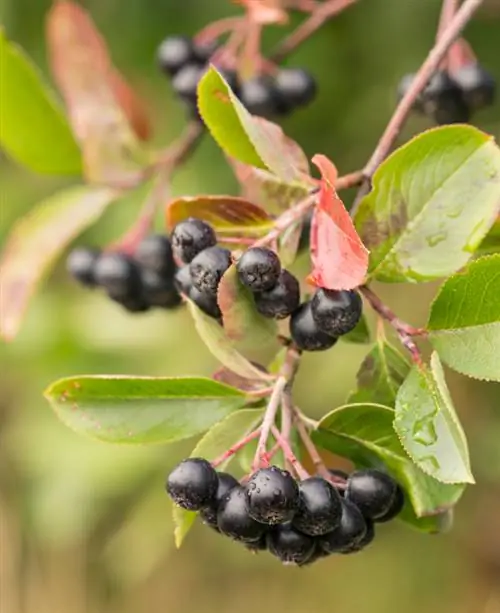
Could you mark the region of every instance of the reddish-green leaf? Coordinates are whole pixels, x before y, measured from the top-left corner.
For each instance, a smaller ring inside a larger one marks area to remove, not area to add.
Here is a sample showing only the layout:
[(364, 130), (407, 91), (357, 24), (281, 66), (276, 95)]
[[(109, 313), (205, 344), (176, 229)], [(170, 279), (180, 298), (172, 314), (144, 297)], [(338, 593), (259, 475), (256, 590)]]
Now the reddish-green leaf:
[(39, 282), (48, 271), (67, 244), (85, 228), (94, 222), (117, 195), (116, 191), (108, 188), (96, 188), (78, 186), (61, 192), (42, 202), (16, 224), (11, 233), (3, 253), (0, 265), (0, 275), (2, 282), (0, 297), (0, 334), (7, 340), (13, 339), (17, 333), (29, 301)]
[(136, 135), (143, 141), (149, 140), (152, 134), (149, 113), (145, 103), (123, 77), (115, 68), (110, 75), (110, 84), (116, 99), (118, 103), (129, 122)]
[(313, 284), (330, 289), (352, 289), (362, 284), (365, 278), (368, 267), (368, 253), (356, 231), (350, 216), (336, 192), (334, 187), (337, 176), (336, 168), (324, 155), (315, 155), (313, 161), (320, 170), (322, 177), (318, 204), (314, 212), (311, 227), (311, 253), (313, 269), (309, 279)]

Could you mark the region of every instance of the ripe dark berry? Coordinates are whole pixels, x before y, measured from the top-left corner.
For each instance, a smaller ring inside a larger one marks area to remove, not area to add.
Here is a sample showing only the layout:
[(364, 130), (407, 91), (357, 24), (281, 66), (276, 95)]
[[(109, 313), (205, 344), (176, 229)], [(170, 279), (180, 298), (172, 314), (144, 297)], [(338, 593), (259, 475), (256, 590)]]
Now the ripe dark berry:
[(375, 535), (375, 531), (374, 522), (366, 518), (365, 517), (366, 529), (365, 535), (357, 542), (353, 544), (340, 552), (340, 553), (345, 554), (349, 554), (358, 552), (367, 547), (374, 539)]
[(241, 282), (249, 288), (253, 292), (259, 292), (272, 289), (277, 283), (279, 279), (281, 271), (281, 266), (279, 258), (275, 252), (269, 249), (261, 247), (257, 247), (246, 250), (237, 263), (237, 269)]
[(174, 285), (172, 279), (166, 278), (150, 270), (142, 270), (141, 273), (143, 295), (146, 302), (153, 306), (171, 309), (176, 307), (181, 304), (181, 298)]
[(254, 520), (249, 514), (246, 492), (242, 486), (238, 485), (230, 490), (222, 500), (219, 506), (217, 516), (217, 524), (220, 531), (231, 538), (245, 542), (258, 542), (266, 531), (266, 527), (262, 524)]
[(168, 237), (160, 234), (154, 234), (146, 237), (140, 242), (134, 255), (135, 260), (142, 268), (157, 274), (165, 278), (170, 278), (174, 275), (176, 268), (173, 256), (172, 247)]
[(228, 473), (222, 472), (217, 473), (218, 479), (218, 487), (214, 499), (210, 504), (210, 505), (201, 510), (200, 515), (204, 523), (214, 528), (218, 529), (217, 524), (217, 518), (218, 508), (223, 498), (235, 487), (239, 486), (239, 482), (235, 477)]
[(377, 517), (376, 522), (378, 523), (387, 522), (391, 520), (397, 516), (402, 510), (405, 502), (405, 497), (403, 489), (397, 484), (397, 489), (391, 505), (384, 515)]
[(290, 273), (286, 270), (282, 270), (275, 286), (269, 290), (260, 292), (254, 294), (255, 304), (258, 312), (264, 316), (279, 319), (284, 319), (297, 309), (300, 303), (300, 288), (298, 280)]
[(240, 88), (240, 99), (243, 104), (251, 114), (263, 117), (271, 117), (278, 111), (280, 102), (275, 90), (273, 80), (264, 76), (257, 76), (242, 82)]
[(336, 489), (321, 477), (311, 477), (299, 483), (299, 505), (291, 524), (298, 530), (303, 533), (312, 536), (317, 536), (325, 534), (335, 529), (340, 523), (342, 513), (341, 498)]
[(337, 338), (327, 334), (320, 329), (312, 316), (311, 303), (309, 301), (300, 305), (298, 309), (292, 314), (290, 321), (290, 332), (292, 339), (299, 349), (305, 351), (317, 351), (326, 350), (330, 348), (337, 342)]
[(460, 67), (452, 76), (454, 81), (458, 86), (466, 103), (471, 110), (477, 110), (493, 104), (495, 96), (495, 81), (491, 74), (486, 71), (478, 63), (472, 63)]
[(299, 253), (304, 251), (309, 248), (310, 242), (310, 236), (312, 220), (312, 211), (310, 211), (305, 217), (303, 221), (299, 242), (298, 249)]
[(392, 506), (395, 497), (397, 493), (397, 484), (392, 477), (381, 471), (374, 469), (367, 469), (353, 472), (348, 479), (346, 494), (346, 499), (356, 505), (365, 517), (375, 520), (379, 517), (383, 517)]
[(311, 301), (311, 305), (312, 315), (319, 329), (332, 336), (340, 336), (348, 333), (355, 327), (361, 318), (362, 310), (362, 301), (360, 296), (357, 292), (352, 290), (346, 291), (328, 290), (320, 287), (315, 293)]
[(298, 505), (298, 485), (290, 473), (275, 466), (259, 470), (251, 476), (245, 487), (247, 497), (250, 516), (257, 521), (269, 525), (281, 524), (292, 519)]
[(302, 533), (289, 524), (276, 526), (270, 530), (267, 536), (267, 545), (270, 553), (278, 558), (285, 564), (291, 564), (302, 565), (306, 563), (313, 554), (315, 549), (315, 542), (312, 537)]
[(218, 44), (216, 40), (206, 42), (199, 42), (193, 41), (193, 47), (194, 57), (197, 62), (203, 65), (208, 62), (217, 49), (218, 48)]
[(177, 259), (186, 264), (190, 263), (196, 255), (205, 249), (214, 246), (217, 242), (217, 238), (213, 229), (209, 224), (202, 220), (194, 218), (189, 218), (177, 224), (173, 230), (171, 237), (171, 241), (174, 254)]
[(335, 484), (339, 481), (344, 486), (345, 486), (348, 478), (348, 473), (342, 470), (338, 469), (328, 469), (328, 471), (333, 478), (334, 486), (341, 497), (345, 497), (345, 487), (341, 487), (337, 487)]
[(470, 113), (459, 87), (449, 76), (445, 71), (438, 71), (432, 77), (422, 93), (422, 105), (423, 111), (428, 117), (433, 117), (438, 124), (444, 124), (466, 122), (469, 120)]
[(117, 252), (103, 253), (96, 262), (94, 272), (96, 284), (106, 289), (108, 293), (111, 297), (116, 299), (129, 298), (135, 298), (141, 294), (142, 288), (139, 268), (133, 260), (125, 254)]
[(194, 59), (194, 50), (192, 42), (188, 37), (182, 36), (168, 36), (160, 45), (157, 52), (158, 63), (161, 69), (169, 75), (174, 75), (184, 66)]
[(274, 83), (275, 89), (278, 95), (289, 109), (296, 107), (306, 105), (314, 99), (317, 89), (316, 82), (309, 72), (300, 68), (286, 68), (278, 71)]
[(115, 302), (121, 306), (127, 311), (131, 313), (140, 313), (148, 311), (152, 305), (141, 295), (124, 297), (117, 297), (110, 295), (110, 299)]
[(66, 266), (70, 275), (84, 285), (90, 287), (94, 286), (96, 284), (95, 277), (95, 266), (100, 256), (100, 252), (99, 250), (86, 247), (77, 247), (71, 251), (67, 259)]
[(166, 490), (175, 503), (186, 510), (197, 511), (211, 504), (215, 498), (218, 486), (218, 479), (217, 474), (209, 462), (201, 458), (188, 458), (179, 463), (172, 471), (168, 477), (166, 485)]
[(217, 68), (218, 71), (228, 84), (235, 95), (239, 96), (240, 90), (240, 85), (237, 74), (235, 71), (224, 68)]
[(253, 553), (257, 553), (261, 551), (265, 551), (267, 548), (267, 533), (264, 533), (261, 538), (257, 541), (243, 543), (246, 549)]
[(200, 80), (207, 68), (193, 63), (186, 65), (179, 70), (172, 80), (172, 86), (176, 94), (184, 101), (191, 104), (196, 104), (197, 98), (197, 87)]
[(326, 553), (341, 552), (350, 549), (359, 543), (363, 538), (367, 531), (367, 525), (363, 516), (357, 506), (347, 500), (342, 499), (341, 503), (342, 507), (342, 515), (340, 525), (334, 530), (318, 538), (320, 545)]
[(190, 270), (193, 286), (200, 291), (206, 293), (216, 295), (219, 283), (222, 277), (231, 264), (231, 252), (225, 248), (214, 246), (206, 249), (199, 253), (190, 263)]
[(190, 300), (207, 315), (215, 319), (221, 320), (222, 314), (217, 302), (217, 296), (213, 294), (205, 292), (201, 292), (192, 285), (188, 296)]
[(185, 265), (179, 268), (175, 274), (174, 281), (174, 285), (177, 291), (187, 297), (189, 296), (190, 291), (192, 287), (192, 283), (190, 270), (189, 265)]

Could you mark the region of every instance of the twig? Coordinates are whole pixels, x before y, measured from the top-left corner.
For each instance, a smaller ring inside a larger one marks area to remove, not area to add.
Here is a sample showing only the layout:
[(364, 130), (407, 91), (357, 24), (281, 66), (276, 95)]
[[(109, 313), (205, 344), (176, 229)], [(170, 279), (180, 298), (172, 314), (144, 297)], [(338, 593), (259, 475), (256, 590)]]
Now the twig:
[(261, 428), (259, 428), (249, 434), (236, 443), (227, 450), (220, 456), (211, 462), (212, 466), (215, 468), (226, 461), (250, 442), (255, 439), (260, 435)]
[(195, 35), (194, 40), (197, 43), (205, 43), (210, 42), (218, 38), (222, 35), (239, 28), (243, 24), (244, 17), (240, 16), (230, 17), (221, 19), (211, 23), (202, 29)]
[[(286, 389), (283, 396), (282, 401), (281, 428), (281, 432), (282, 436), (285, 440), (290, 441), (291, 434), (293, 421), (292, 414), (287, 408), (286, 399), (289, 398), (291, 399), (291, 389)], [(285, 468), (291, 472), (293, 468), (289, 460), (285, 458)]]
[(256, 470), (261, 466), (262, 460), (266, 452), (266, 443), (272, 428), (280, 405), (283, 392), (287, 383), (286, 377), (280, 376), (276, 381), (271, 394), (269, 400), (263, 420), (260, 435), (252, 468)]
[(436, 42), (440, 39), (443, 33), (457, 11), (459, 0), (443, 0), (442, 5), (440, 16), (439, 23), (436, 35)]
[(310, 475), (305, 469), (295, 455), (292, 449), (290, 444), (281, 434), (277, 427), (273, 426), (271, 430), (273, 435), (279, 444), (284, 454), (285, 458), (289, 461), (297, 475), (301, 480), (307, 479)]
[(271, 54), (271, 58), (274, 62), (279, 63), (284, 59), (321, 27), (324, 23), (356, 2), (358, 0), (331, 0), (320, 5), (313, 11), (310, 17), (301, 24), (289, 35), (283, 40), (275, 51)]

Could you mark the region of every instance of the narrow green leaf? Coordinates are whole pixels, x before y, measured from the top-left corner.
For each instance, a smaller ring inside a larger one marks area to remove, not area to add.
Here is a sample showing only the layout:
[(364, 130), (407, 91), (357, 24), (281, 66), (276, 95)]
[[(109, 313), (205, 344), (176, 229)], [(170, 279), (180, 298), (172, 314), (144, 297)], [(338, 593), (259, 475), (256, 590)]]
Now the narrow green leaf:
[(443, 530), (445, 515), (461, 496), (464, 486), (443, 484), (428, 476), (413, 463), (403, 448), (393, 428), (394, 410), (385, 406), (366, 402), (339, 407), (324, 417), (313, 434), (314, 441), (324, 449), (352, 460), (358, 468), (385, 467), (406, 491), (406, 503), (400, 518), (420, 530), (428, 532), (437, 532)]
[(471, 263), (465, 271), (449, 278), (442, 286), (431, 308), (428, 327), (431, 342), (442, 360), (452, 368), (466, 375), (481, 379), (500, 381), (500, 254), (479, 258)]
[(7, 40), (4, 31), (0, 27), (0, 72), (1, 76), (0, 99), (0, 144), (7, 154), (20, 163), (37, 172), (64, 175), (80, 175), (82, 170), (81, 154), (63, 113), (54, 96), (31, 61), (20, 48)]
[(76, 236), (99, 218), (106, 208), (117, 197), (117, 192), (109, 188), (76, 186), (57, 193), (36, 206), (13, 227), (7, 241), (0, 263), (0, 274), (2, 281), (2, 290), (0, 294), (0, 333), (7, 340), (12, 340), (18, 331), (29, 301), (43, 277), (47, 274), (59, 255)]
[(341, 340), (356, 344), (362, 344), (369, 343), (371, 338), (370, 331), (366, 318), (363, 313), (360, 320), (356, 326), (352, 331), (341, 337)]
[(238, 390), (209, 379), (199, 378), (164, 378), (121, 376), (80, 376), (57, 381), (46, 390), (45, 395), (62, 422), (77, 432), (106, 442), (143, 444), (152, 443), (167, 443), (191, 437), (205, 431), (229, 414), (242, 408), (246, 402), (246, 396)]
[(400, 353), (383, 338), (379, 338), (376, 344), (367, 355), (361, 365), (357, 375), (357, 389), (350, 394), (348, 401), (351, 403), (370, 402), (394, 407), (397, 394), (399, 389), (409, 372), (411, 366)]
[(467, 442), (445, 382), (443, 370), (438, 356), (435, 351), (431, 356), (430, 367), (423, 365), (415, 365), (400, 388), (396, 400), (396, 407), (394, 427), (405, 449), (419, 467), (425, 472), (443, 483), (475, 483), (471, 472)]
[(218, 322), (206, 315), (189, 300), (188, 305), (197, 330), (201, 338), (209, 350), (225, 367), (241, 376), (249, 379), (253, 379), (269, 381), (271, 377), (255, 366), (235, 349), (223, 328)]
[(396, 151), (379, 167), (373, 178), (373, 190), (363, 200), (355, 217), (355, 224), (365, 244), (370, 251), (370, 272), (371, 276), (385, 282), (422, 282), (450, 275), (465, 265), (472, 256), (495, 222), (500, 209), (500, 151), (491, 137), (470, 126), (447, 126), (424, 132)]
[(288, 183), (300, 180), (300, 172), (286, 142), (281, 128), (261, 118), (253, 117), (240, 102), (227, 83), (212, 65), (203, 76), (198, 86), (198, 107), (202, 118), (220, 147), (228, 154), (240, 161), (255, 167), (268, 170)]
[(476, 251), (476, 255), (496, 254), (500, 253), (500, 215), (488, 234), (481, 243)]
[[(191, 453), (191, 457), (201, 457), (213, 461), (255, 428), (262, 417), (264, 409), (244, 409), (231, 414), (223, 420), (212, 427), (197, 444)], [(194, 523), (197, 513), (188, 511), (173, 505), (173, 517), (175, 528), (174, 534), (176, 547), (179, 548)], [(234, 454), (218, 467), (218, 470), (225, 470), (233, 458)]]

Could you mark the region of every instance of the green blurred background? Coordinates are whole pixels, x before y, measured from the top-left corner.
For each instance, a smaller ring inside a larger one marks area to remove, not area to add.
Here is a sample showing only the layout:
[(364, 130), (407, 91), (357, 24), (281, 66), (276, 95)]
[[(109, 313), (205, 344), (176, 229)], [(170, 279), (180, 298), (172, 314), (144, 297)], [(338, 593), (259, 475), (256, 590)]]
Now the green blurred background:
[[(167, 469), (191, 448), (188, 442), (174, 447), (129, 448), (89, 442), (61, 426), (42, 397), (42, 391), (53, 379), (77, 373), (211, 374), (217, 365), (195, 335), (186, 312), (129, 316), (97, 294), (91, 294), (69, 283), (61, 263), (31, 306), (23, 330), (13, 344), (1, 347), (0, 420), (0, 593), (2, 613), (149, 613), (310, 612), (500, 613), (500, 388), (447, 373), (451, 390), (468, 435), (477, 485), (470, 487), (456, 511), (454, 530), (443, 536), (423, 536), (397, 523), (382, 528), (375, 544), (361, 555), (333, 558), (306, 569), (285, 568), (268, 556), (253, 556), (197, 525), (180, 552), (174, 551), (169, 503), (162, 489)], [(304, 44), (288, 63), (308, 67), (321, 83), (317, 102), (283, 122), (286, 132), (300, 143), (310, 157), (317, 151), (329, 155), (343, 173), (359, 168), (368, 157), (394, 106), (394, 89), (400, 77), (419, 66), (433, 40), (440, 4), (438, 0), (362, 0)], [(155, 48), (166, 34), (182, 32), (193, 34), (210, 21), (239, 10), (224, 0), (87, 0), (86, 4), (109, 43), (113, 58), (150, 103), (157, 131), (156, 142), (164, 144), (180, 133), (185, 116), (155, 65)], [(316, 417), (340, 404), (354, 384), (355, 374), (366, 348), (343, 344), (327, 354), (306, 356), (298, 381), (297, 398), (303, 409)], [(1, 234), (3, 243), (9, 226), (35, 203), (64, 184), (56, 179), (36, 176), (0, 158), (2, 210)], [(174, 190), (176, 194), (237, 193), (237, 186), (216, 145), (207, 137), (193, 158), (175, 177)], [(0, 18), (11, 38), (21, 43), (46, 73), (42, 22), (50, 0), (2, 0)], [(500, 79), (500, 1), (488, 0), (466, 32), (482, 63)], [(415, 325), (423, 324), (436, 284), (377, 288), (390, 305)], [(80, 238), (81, 243), (102, 244), (119, 236), (128, 227), (140, 203), (140, 194), (134, 194), (107, 212), (101, 222)], [(477, 126), (497, 136), (500, 132), (500, 105), (475, 117)], [(428, 126), (424, 119), (411, 118), (401, 140)], [(268, 46), (285, 33), (276, 27), (264, 37)], [(305, 271), (308, 262), (303, 258), (297, 265)]]

